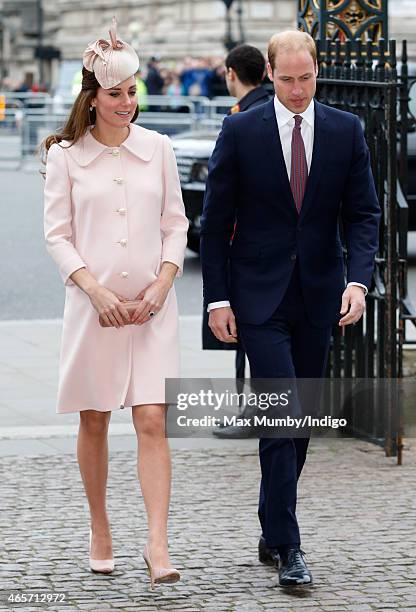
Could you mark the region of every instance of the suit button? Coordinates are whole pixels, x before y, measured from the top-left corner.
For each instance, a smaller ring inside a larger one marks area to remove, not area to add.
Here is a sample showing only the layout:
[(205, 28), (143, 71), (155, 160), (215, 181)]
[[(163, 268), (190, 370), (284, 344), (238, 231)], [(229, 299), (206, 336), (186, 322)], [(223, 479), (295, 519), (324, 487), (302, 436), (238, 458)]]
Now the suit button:
[(127, 246), (128, 240), (126, 239), (120, 239), (119, 241), (120, 245), (124, 247)]
[(117, 212), (121, 215), (125, 215), (127, 211), (127, 209), (125, 208), (121, 208), (117, 209)]
[(122, 272), (121, 273), (121, 277), (126, 278), (128, 278), (129, 275), (128, 272), (124, 271)]
[(296, 254), (291, 254), (291, 257), (290, 257), (292, 261), (296, 260), (297, 256)]

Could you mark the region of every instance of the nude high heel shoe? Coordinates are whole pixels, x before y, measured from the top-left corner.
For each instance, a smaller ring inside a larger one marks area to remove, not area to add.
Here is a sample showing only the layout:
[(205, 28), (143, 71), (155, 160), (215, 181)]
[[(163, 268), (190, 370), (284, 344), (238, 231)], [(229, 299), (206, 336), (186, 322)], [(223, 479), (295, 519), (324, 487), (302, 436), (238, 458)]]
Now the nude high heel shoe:
[(150, 558), (150, 554), (149, 549), (147, 543), (144, 548), (142, 556), (147, 566), (149, 573), (151, 584), (151, 589), (154, 589), (154, 585), (163, 583), (166, 584), (172, 584), (180, 580), (180, 575), (179, 571), (174, 568), (157, 568), (153, 566)]
[(110, 574), (114, 569), (114, 559), (106, 559), (104, 560), (92, 559), (91, 554), (92, 530), (90, 530), (90, 549), (89, 562), (91, 571), (97, 573)]

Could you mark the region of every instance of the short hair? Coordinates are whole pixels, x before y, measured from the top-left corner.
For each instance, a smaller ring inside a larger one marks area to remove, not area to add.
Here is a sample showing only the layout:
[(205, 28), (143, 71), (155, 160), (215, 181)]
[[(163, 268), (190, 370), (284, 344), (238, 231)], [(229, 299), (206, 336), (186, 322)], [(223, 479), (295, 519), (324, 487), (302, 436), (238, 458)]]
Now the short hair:
[(227, 69), (232, 68), (236, 73), (239, 80), (245, 85), (259, 85), (263, 80), (265, 73), (266, 64), (264, 56), (256, 47), (246, 44), (241, 44), (230, 51), (226, 58), (225, 63)]
[(317, 53), (315, 41), (308, 33), (297, 30), (287, 30), (274, 34), (271, 38), (268, 45), (268, 60), (273, 71), (275, 67), (275, 60), (277, 53), (304, 50), (309, 52), (315, 64), (317, 63)]

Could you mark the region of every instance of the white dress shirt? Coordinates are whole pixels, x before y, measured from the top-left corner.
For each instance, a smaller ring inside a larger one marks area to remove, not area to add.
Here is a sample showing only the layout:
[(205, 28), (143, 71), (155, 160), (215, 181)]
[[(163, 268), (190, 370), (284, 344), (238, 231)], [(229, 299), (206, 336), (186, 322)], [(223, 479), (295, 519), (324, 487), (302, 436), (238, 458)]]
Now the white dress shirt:
[[(275, 95), (274, 101), (274, 105), (279, 134), (285, 163), (289, 180), (291, 175), (291, 146), (293, 129), (295, 125), (294, 114), (281, 103)], [(308, 167), (308, 174), (310, 171), (314, 140), (314, 127), (315, 117), (314, 102), (313, 98), (309, 105), (305, 111), (298, 114), (302, 117), (301, 130), (301, 134), (304, 142), (306, 158)]]
[[(291, 150), (292, 134), (295, 123), (294, 117), (294, 113), (288, 109), (278, 100), (277, 96), (274, 97), (274, 105), (281, 144), (289, 181), (291, 173)], [(313, 98), (306, 110), (302, 113), (298, 113), (303, 120), (301, 124), (301, 134), (304, 142), (306, 158), (309, 172), (311, 167), (314, 139), (315, 107)], [(229, 301), (221, 301), (208, 304), (207, 311), (209, 312), (213, 309), (230, 306)], [(349, 282), (347, 286), (355, 285), (361, 287), (367, 296), (368, 291), (367, 287), (361, 283)]]

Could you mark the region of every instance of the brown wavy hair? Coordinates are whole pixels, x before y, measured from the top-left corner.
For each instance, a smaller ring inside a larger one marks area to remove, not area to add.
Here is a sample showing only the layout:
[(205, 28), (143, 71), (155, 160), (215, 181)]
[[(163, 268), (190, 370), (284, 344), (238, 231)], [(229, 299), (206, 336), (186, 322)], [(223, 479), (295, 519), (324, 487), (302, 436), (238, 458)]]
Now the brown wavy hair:
[[(90, 110), (91, 101), (95, 96), (100, 85), (96, 79), (94, 73), (83, 67), (82, 72), (82, 84), (81, 89), (73, 105), (67, 121), (59, 131), (51, 134), (44, 139), (40, 146), (40, 153), (43, 163), (46, 163), (47, 153), (52, 144), (56, 143), (58, 144), (63, 140), (70, 141), (70, 146), (76, 143), (86, 132), (89, 126), (95, 124), (96, 116), (95, 108)], [(138, 104), (136, 110), (130, 122), (134, 123), (139, 114), (139, 106)]]

